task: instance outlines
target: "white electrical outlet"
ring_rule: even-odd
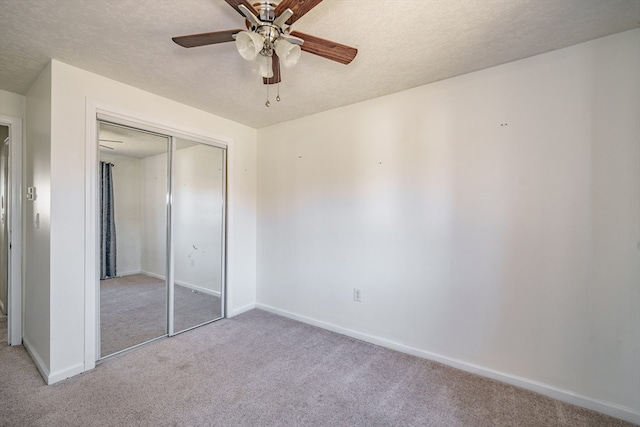
[[[32,186],[27,188],[27,200],[30,201],[34,201],[36,198],[36,187]]]
[[[361,289],[357,288],[354,288],[353,293],[354,301],[358,302],[362,302],[362,300]]]

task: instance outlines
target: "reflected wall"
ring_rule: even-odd
[[[224,204],[224,150],[216,147],[179,140],[174,157],[174,175],[172,209],[174,261],[174,331],[177,332],[222,316],[223,250]]]

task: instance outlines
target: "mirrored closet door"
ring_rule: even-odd
[[[99,357],[104,358],[159,338],[178,333],[224,317],[224,254],[226,150],[221,147],[106,122],[99,122],[99,239],[100,243],[99,320]]]
[[[173,200],[172,204],[174,287],[174,309],[173,330],[177,333],[214,319],[222,317],[223,277],[224,217],[224,150],[216,147],[196,143],[192,141],[177,139],[174,161]]]

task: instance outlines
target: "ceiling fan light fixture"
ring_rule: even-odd
[[[255,59],[262,50],[264,46],[264,40],[262,36],[256,33],[244,31],[240,31],[236,36],[236,48],[239,53],[245,60],[250,61]]]
[[[171,38],[175,43],[186,48],[191,48],[235,41],[237,51],[246,61],[254,61],[253,72],[260,75],[268,92],[269,85],[281,84],[281,65],[286,68],[294,67],[298,63],[302,51],[344,64],[348,64],[356,57],[357,49],[321,38],[291,30],[291,25],[324,0],[253,0],[253,4],[247,0],[225,0],[227,4],[234,8],[245,20],[246,24],[245,28],[186,35]]]
[[[253,66],[253,72],[259,75],[264,78],[272,78],[274,75],[272,65],[271,57],[260,54],[255,60]]]
[[[300,58],[301,54],[301,46],[293,44],[282,38],[278,38],[275,43],[275,50],[280,60],[280,62],[286,69],[291,68],[297,64]]]

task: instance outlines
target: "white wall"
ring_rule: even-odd
[[[118,276],[141,273],[142,210],[142,159],[105,153],[100,153],[100,160],[114,164],[112,176],[114,191],[114,206],[116,229],[116,273]]]
[[[85,304],[84,261],[85,167],[85,144],[94,142],[85,140],[85,102],[89,98],[162,120],[175,127],[185,128],[207,135],[223,135],[232,141],[229,147],[228,276],[228,307],[231,315],[254,306],[255,300],[256,170],[256,130],[236,123],[53,60],[51,64],[52,73],[51,104],[51,215],[55,220],[51,229],[50,281],[42,284],[43,289],[51,289],[49,302],[51,309],[50,340],[43,336],[43,341],[51,344],[50,374],[49,381],[53,382],[82,371],[85,365],[85,343],[84,318]],[[27,241],[33,247],[34,240]]]
[[[640,30],[636,30],[259,130],[258,135],[258,306],[312,323],[522,385],[567,400],[640,422],[640,120]],[[352,301],[355,287],[362,289],[362,303]]]
[[[36,199],[23,202],[24,228],[24,258],[26,262],[23,290],[23,343],[30,352],[43,376],[47,377],[50,372],[51,345],[50,278],[50,264],[51,200],[50,196],[51,180],[51,124],[52,107],[51,103],[52,69],[50,63],[42,72],[27,94],[26,101],[26,134],[24,187],[35,186]],[[36,216],[40,225],[36,226]]]
[[[24,119],[26,116],[26,98],[25,96],[6,91],[0,90],[0,114]]]

